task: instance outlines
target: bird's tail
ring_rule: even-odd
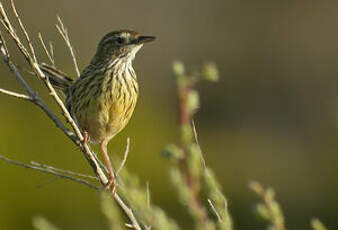
[[[50,82],[53,86],[55,88],[60,90],[64,93],[66,93],[68,88],[71,86],[74,80],[71,78],[67,76],[68,75],[64,73],[51,66],[44,63],[43,62],[40,66],[40,68],[48,77]]]

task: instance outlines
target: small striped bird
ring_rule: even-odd
[[[83,71],[80,77],[74,81],[65,75],[46,65],[42,65],[42,69],[49,77],[50,81],[54,87],[61,90],[66,96],[66,106],[69,111],[82,130],[85,142],[89,141],[100,144],[101,149],[105,163],[109,172],[109,181],[106,187],[115,190],[115,182],[113,169],[107,151],[107,143],[126,126],[132,115],[137,101],[139,90],[136,74],[132,66],[133,59],[144,43],[152,41],[156,38],[152,36],[141,36],[136,32],[128,30],[121,30],[109,33],[103,37],[99,44],[95,55],[88,66]]]

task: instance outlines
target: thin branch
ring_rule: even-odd
[[[126,148],[123,159],[120,166],[116,172],[116,173],[118,176],[120,172],[123,168],[126,162],[128,155],[130,147],[130,139],[128,136],[127,141],[127,143]]]
[[[59,32],[63,38],[71,54],[74,65],[74,67],[78,77],[80,77],[80,73],[77,61],[77,59],[72,46],[70,40],[67,29],[64,25],[60,17],[58,15],[57,18],[59,24],[56,24],[56,27]]]
[[[0,2],[0,14],[1,18],[0,20],[2,24],[6,30],[12,38],[26,59],[30,61],[31,57],[29,53],[22,43],[21,43],[19,38],[9,20],[5,10],[4,9],[2,2]]]
[[[58,172],[64,173],[70,175],[81,177],[93,179],[98,180],[98,178],[97,177],[84,174],[75,172],[68,170],[61,169],[59,168],[55,168],[55,167],[44,164],[39,163],[37,162],[31,161],[30,163],[35,166],[42,168],[48,169]]]
[[[142,230],[135,217],[132,210],[127,206],[119,196],[116,192],[114,195],[114,199],[123,210],[130,220],[132,224],[134,229],[137,230]]]
[[[0,93],[1,93],[14,97],[21,99],[28,100],[28,101],[32,101],[33,99],[32,97],[22,94],[14,92],[0,88]]]
[[[17,12],[14,2],[14,0],[10,0],[12,9],[17,20],[19,24],[21,29],[23,32],[28,43],[29,49],[30,47],[31,55],[32,55],[35,62],[37,62],[37,61],[34,48],[31,42],[28,34],[24,26],[20,17]]]
[[[42,168],[40,167],[27,164],[26,164],[22,162],[12,160],[0,155],[0,159],[10,164],[11,164],[22,167],[35,170],[48,174],[61,178],[66,179],[79,183],[83,184],[91,188],[96,190],[100,190],[98,187],[92,184],[85,180],[73,177],[56,172],[54,170]]]
[[[50,53],[47,48],[44,41],[41,32],[40,34],[39,32],[38,37],[42,46],[44,50],[46,55],[53,67],[55,66],[55,61],[53,55],[53,53]],[[52,47],[51,50],[52,52]],[[51,46],[51,43],[50,44]]]
[[[53,61],[54,61],[53,66],[54,68],[55,66],[55,62],[54,49],[53,44],[50,40],[49,42],[50,54]]]

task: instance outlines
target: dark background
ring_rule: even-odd
[[[183,225],[188,226],[182,215],[183,208],[177,203],[177,198],[168,180],[167,168],[171,165],[158,154],[166,145],[177,141],[175,82],[171,72],[173,60],[180,59],[191,69],[207,60],[214,61],[219,67],[221,78],[218,84],[203,82],[199,87],[201,94],[201,109],[196,118],[200,140],[208,165],[214,169],[223,186],[235,224],[235,229],[262,229],[266,227],[252,214],[256,198],[247,188],[248,181],[256,180],[275,188],[286,216],[288,229],[309,229],[310,218],[318,217],[331,229],[338,229],[338,185],[337,180],[338,140],[338,64],[338,1],[295,0],[291,1],[212,0],[162,1],[155,0],[131,1],[99,0],[95,1],[73,0],[48,1],[44,0],[16,0],[17,6],[33,39],[37,44],[37,33],[42,32],[45,38],[54,42],[57,66],[75,76],[70,56],[54,26],[57,14],[61,16],[67,26],[79,60],[79,65],[82,70],[93,55],[99,40],[105,33],[121,28],[134,29],[144,34],[157,36],[157,41],[144,47],[137,56],[134,64],[141,86],[141,95],[134,115],[128,127],[109,144],[109,152],[122,157],[127,136],[131,138],[131,149],[127,167],[145,182],[149,180],[153,201],[166,210]],[[98,195],[86,187],[0,162],[0,229],[32,229],[31,220],[33,216],[42,215],[62,229],[108,229],[100,209]],[[91,173],[85,160],[75,148],[40,110],[31,104],[0,94],[0,155],[27,162],[32,160],[75,171]],[[0,68],[0,87],[19,91],[23,91],[2,62]],[[53,105],[41,83],[28,76],[28,81]],[[39,51],[40,60],[46,59]],[[19,57],[18,62],[25,68]]]

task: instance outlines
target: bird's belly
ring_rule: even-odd
[[[89,135],[92,142],[100,143],[105,140],[108,141],[112,138],[124,128],[127,124],[130,119],[135,107],[136,103],[136,97],[132,99],[127,101],[114,100],[109,103],[102,103],[102,100],[97,100],[97,102],[101,101],[101,103],[93,103],[87,108],[87,112],[78,121],[80,126],[82,130],[88,132]]]

